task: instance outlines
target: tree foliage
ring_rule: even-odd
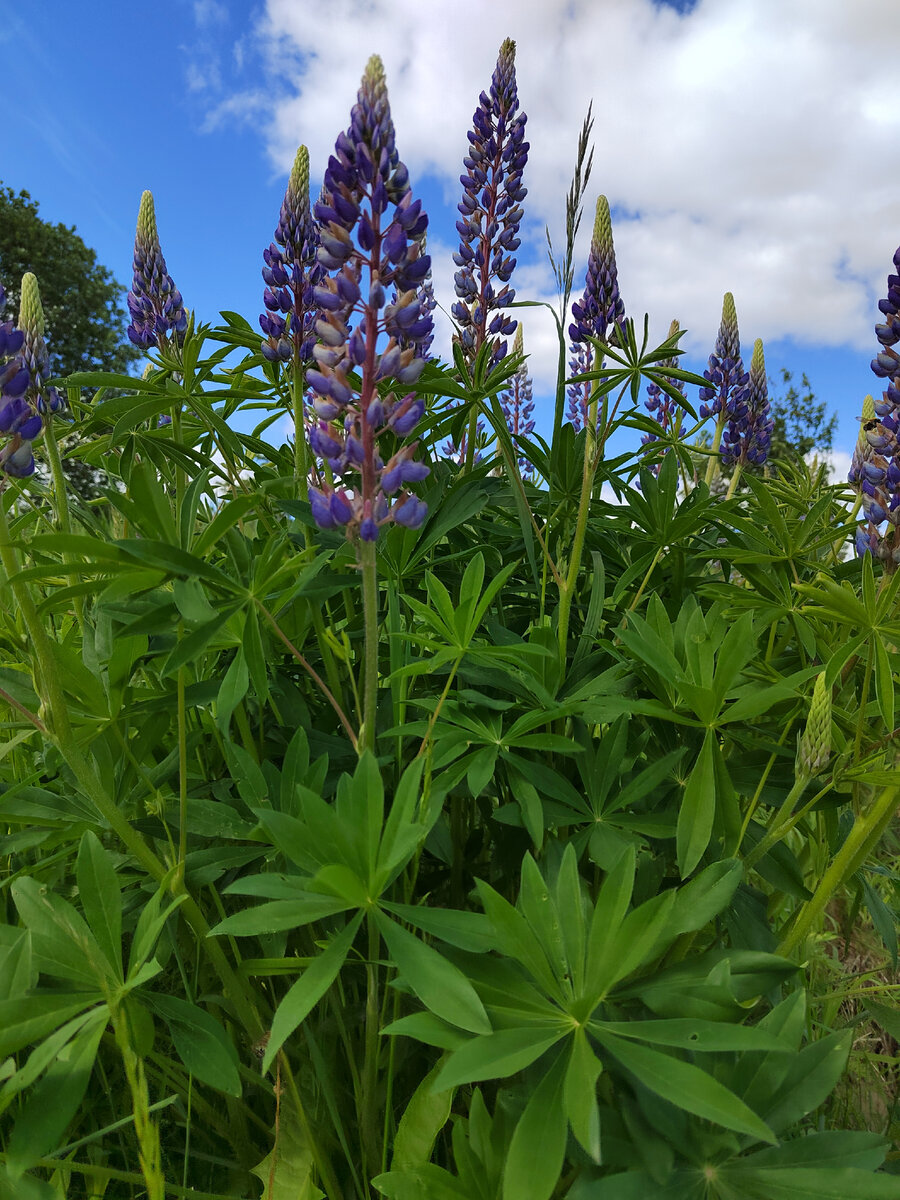
[[[7,312],[0,317],[16,317],[22,274],[31,270],[38,278],[47,328],[47,339],[52,375],[63,375],[78,371],[103,369],[124,372],[141,354],[124,335],[129,316],[123,302],[125,289],[76,232],[75,226],[49,223],[40,217],[38,204],[27,191],[17,192],[0,184],[0,279],[7,293]]]
[[[770,447],[770,457],[774,462],[801,459],[812,451],[830,451],[837,423],[837,414],[833,412],[826,417],[825,401],[817,401],[809,379],[805,372],[801,375],[800,390],[795,386],[793,372],[781,367],[781,382],[787,389],[783,396],[772,395],[771,408],[774,424]],[[775,381],[769,380],[774,387]]]

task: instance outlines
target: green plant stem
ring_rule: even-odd
[[[631,612],[636,608],[648,584],[653,571],[659,562],[666,547],[660,546],[655,553],[653,558],[645,574],[640,586],[631,603],[626,611]]]
[[[725,422],[725,414],[721,412],[716,424],[715,435],[712,447],[712,453],[710,454],[705,477],[705,482],[708,487],[712,484],[718,469],[720,455],[718,454]]]
[[[293,402],[295,477],[301,500],[308,500],[308,469],[306,435],[304,412],[305,368],[295,357],[292,364],[292,394]]]
[[[58,528],[63,533],[71,533],[71,522],[65,476],[56,438],[54,417],[48,413],[45,417],[43,442],[50,465]],[[76,616],[80,628],[84,633],[84,598],[76,595],[74,601]],[[66,553],[63,560],[68,563],[73,561],[70,554]]]
[[[725,499],[730,500],[735,492],[743,470],[743,461],[738,461],[733,471],[729,484]]]
[[[253,599],[262,615],[282,642],[288,649],[297,661],[316,683],[336,713],[350,739],[354,749],[358,749],[357,736],[342,708],[331,691],[316,671],[284,633],[273,616],[257,597]]]
[[[380,1013],[378,967],[380,938],[372,912],[367,915],[368,947],[366,970],[367,988],[365,1018],[365,1042],[362,1089],[362,1109],[360,1127],[366,1178],[374,1173],[380,1160],[379,1153],[378,1091],[379,1017]]]
[[[375,743],[378,678],[378,619],[377,568],[375,542],[360,541],[359,550],[360,563],[362,574],[362,588],[364,631],[363,696],[363,719],[360,731],[358,748],[361,752],[367,749],[374,751]]]
[[[183,875],[186,856],[187,828],[187,744],[185,690],[185,665],[179,667],[177,678],[177,721],[179,770],[179,822],[178,871]],[[179,622],[179,638],[183,631]]]
[[[165,1184],[162,1172],[159,1130],[150,1113],[149,1093],[143,1063],[132,1047],[124,1014],[121,1009],[113,1018],[114,1029],[132,1099],[134,1127],[138,1142],[138,1155],[142,1174],[146,1183],[149,1200],[164,1200]]]
[[[139,1173],[120,1170],[99,1164],[87,1163],[78,1163],[65,1158],[44,1157],[37,1161],[36,1166],[52,1170],[69,1171],[81,1175],[84,1179],[114,1181],[134,1184],[140,1187],[144,1184],[144,1177]],[[227,1200],[221,1193],[208,1193],[165,1182],[165,1192],[189,1200]]]
[[[474,466],[475,444],[477,433],[478,405],[473,402],[470,414],[467,435],[466,454],[464,467],[464,471],[467,475],[472,472]]]
[[[771,849],[789,830],[792,826],[786,829],[781,829],[792,813],[795,805],[801,797],[809,782],[810,776],[801,774],[796,777],[795,782],[779,809],[768,831],[754,849],[749,852],[744,861],[747,868],[751,867]]]
[[[558,628],[560,660],[565,665],[567,655],[568,631],[571,607],[580,566],[586,532],[595,468],[592,459],[594,447],[590,431],[596,428],[597,414],[597,401],[594,397],[589,405],[585,444],[582,485],[575,531],[566,580],[560,587],[559,621]]]
[[[801,908],[790,930],[782,940],[777,952],[782,955],[787,955],[804,941],[814,923],[824,910],[830,899],[855,873],[871,853],[895,814],[900,800],[900,782],[884,788],[867,812],[856,817],[854,824],[842,846],[822,877],[813,895]]]

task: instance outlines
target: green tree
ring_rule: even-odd
[[[46,322],[51,375],[64,375],[77,371],[101,369],[124,372],[142,353],[127,340],[128,313],[124,303],[125,289],[71,227],[42,220],[38,212],[39,207],[27,191],[16,192],[0,183],[0,279],[7,292],[7,307],[0,319],[16,319],[21,279],[25,272],[31,271],[38,277]]]
[[[837,423],[837,414],[832,412],[827,418],[825,401],[817,401],[806,373],[801,374],[799,391],[793,380],[793,372],[781,367],[781,382],[787,389],[783,396],[774,395],[775,381],[770,379],[771,395],[771,411],[774,422],[769,458],[773,462],[803,458],[812,451],[826,451],[831,450]]]

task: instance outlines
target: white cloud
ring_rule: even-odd
[[[631,314],[652,313],[652,335],[662,338],[673,315],[690,331],[683,346],[704,357],[714,340],[725,290],[735,294],[744,342],[788,336],[803,344],[870,348],[874,298],[881,292],[900,233],[900,109],[889,101],[896,49],[885,31],[893,25],[894,0],[703,0],[686,16],[647,0],[496,0],[467,21],[452,0],[333,0],[327,5],[268,0],[252,40],[263,67],[259,92],[229,97],[219,115],[270,112],[265,134],[273,165],[286,174],[299,141],[309,145],[314,172],[322,170],[337,131],[344,128],[368,54],[378,52],[384,60],[400,152],[414,180],[427,172],[440,181],[448,204],[457,198],[460,162],[478,93],[488,85],[502,38],[516,38],[519,97],[528,116],[527,225],[534,266],[521,263],[514,278],[520,296],[549,296],[553,290],[542,242],[545,222],[559,241],[576,140],[589,100],[594,99],[596,153],[587,208],[602,191],[611,201],[622,295]],[[552,319],[524,316],[526,340],[537,382],[552,377],[555,348]],[[580,289],[593,214],[587,211],[580,236],[576,291]],[[447,307],[452,300],[452,269],[443,273],[436,260],[437,296]],[[453,221],[442,217],[431,246],[453,241]]]

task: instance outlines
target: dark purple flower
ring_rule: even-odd
[[[309,158],[307,148],[301,144],[296,153],[273,241],[263,254],[264,304],[267,311],[260,316],[259,323],[266,338],[261,347],[262,354],[270,361],[307,361],[312,357],[318,308],[313,292],[325,271],[317,260],[318,236],[310,209],[309,192]]]
[[[709,358],[707,370],[703,373],[709,384],[699,390],[700,401],[699,413],[702,418],[714,417],[721,426],[745,399],[745,394],[749,381],[749,374],[744,370],[741,357],[738,325],[733,295],[729,292],[725,294],[720,325],[714,352]]]
[[[594,349],[588,339],[592,337],[607,343],[613,337],[615,329],[624,327],[625,317],[624,304],[619,293],[617,270],[610,212],[607,198],[601,195],[598,199],[586,274],[585,286],[582,298],[572,306],[573,321],[569,328],[570,342],[570,375],[575,376],[596,369],[602,364],[594,362]],[[593,380],[568,385],[568,418],[577,433],[586,423]]]
[[[176,337],[184,332],[187,326],[187,317],[181,296],[168,273],[158,237],[152,193],[144,190],[140,205],[134,251],[134,274],[132,288],[127,297],[127,303],[132,320],[126,332],[135,345],[145,349],[153,345],[162,348],[170,335]]]
[[[18,330],[9,321],[0,326],[0,349],[11,357],[0,365],[0,432],[10,439],[0,451],[0,470],[11,476],[26,477],[34,472],[35,466],[31,442],[41,431],[44,422],[38,410],[44,381],[47,377],[49,358],[44,338],[44,320],[37,280],[33,273],[23,275]],[[0,288],[0,309],[5,298]]]
[[[522,359],[510,381],[509,387],[500,397],[500,403],[508,428],[513,438],[529,436],[533,432],[535,423],[533,418],[534,404],[532,397],[532,382],[525,365],[522,329],[520,324],[516,330],[514,345],[514,353]],[[534,469],[532,465],[524,455],[519,455],[518,460],[519,469],[526,478],[532,474]]]
[[[423,288],[431,263],[423,248],[427,219],[410,190],[407,171],[397,152],[381,59],[374,56],[369,60],[346,133],[340,133],[326,171],[322,197],[315,207],[318,235],[317,262],[323,271],[311,298],[319,312],[314,328],[320,343],[313,348],[316,367],[306,372],[319,422],[311,433],[311,445],[339,481],[351,481],[350,490],[310,489],[314,519],[325,529],[341,523],[364,541],[374,541],[381,526],[393,520],[405,496],[391,504],[386,500],[405,482],[421,481],[430,469],[412,462],[415,444],[395,452],[386,467],[379,452],[380,440],[407,436],[421,417],[425,405],[406,389],[415,382],[424,366],[423,347],[427,347],[432,328],[431,305]],[[351,371],[359,375],[359,385],[352,381]],[[418,509],[405,508],[404,517]]]
[[[521,182],[530,144],[524,138],[527,115],[519,112],[515,68],[515,41],[506,38],[501,47],[489,93],[482,92],[473,117],[473,128],[468,135],[469,147],[464,161],[465,173],[459,177],[464,190],[458,209],[462,217],[457,223],[461,244],[453,259],[458,268],[455,278],[457,301],[451,309],[459,330],[458,337],[468,358],[473,358],[486,340],[494,341],[492,361],[496,363],[506,355],[506,338],[515,332],[516,322],[501,311],[514,301],[515,293],[508,283],[516,263],[513,254],[520,244],[518,232],[523,213],[521,205],[527,193]]]
[[[720,452],[723,464],[729,467],[738,463],[762,466],[767,458],[774,422],[770,414],[762,340],[756,339],[746,388],[735,396],[728,412],[728,422],[724,432]]]

